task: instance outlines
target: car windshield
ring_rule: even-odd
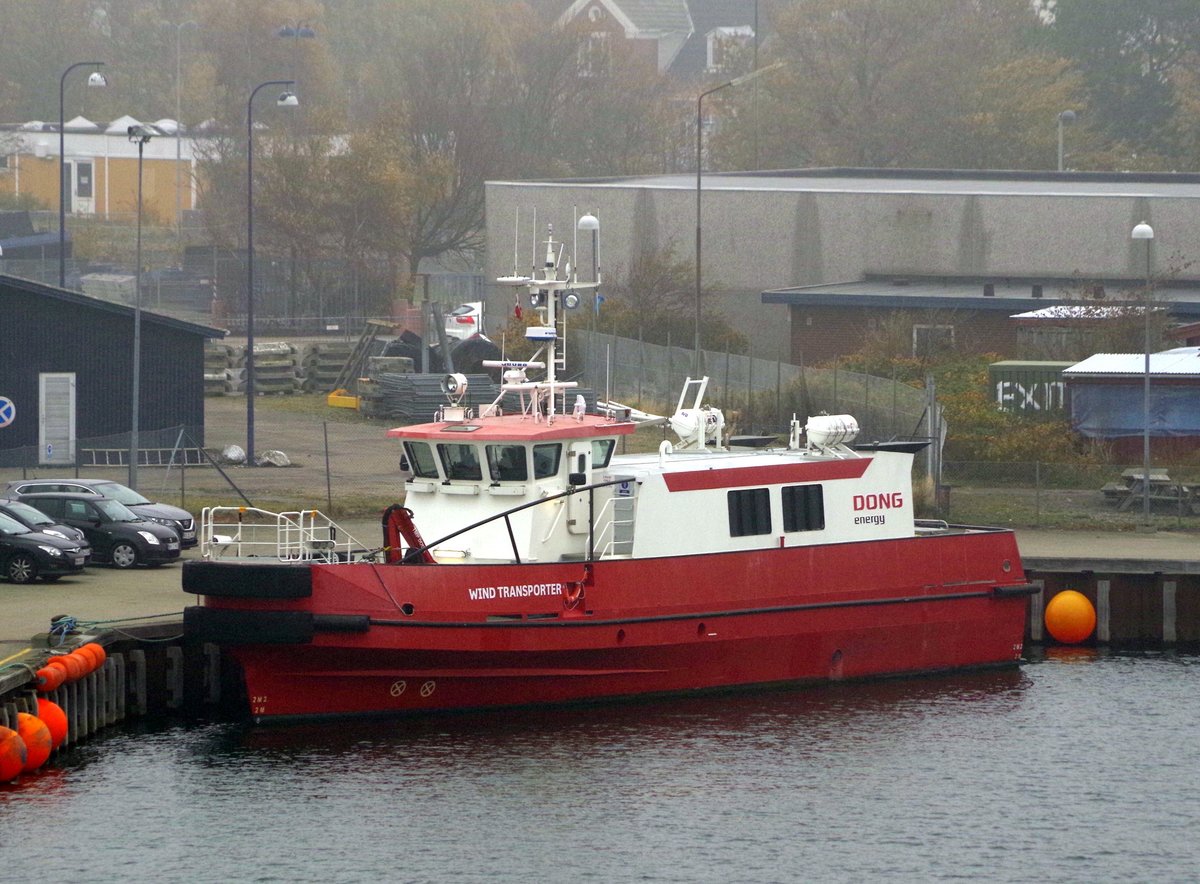
[[[140,518],[124,504],[116,500],[110,499],[102,499],[94,501],[94,505],[111,520],[120,522],[135,521],[140,521]]]
[[[118,501],[127,506],[149,504],[151,502],[132,489],[118,483],[99,483],[93,486],[96,492],[108,498]]]
[[[30,505],[15,501],[5,501],[1,505],[15,517],[31,525],[47,525],[54,524],[52,520],[41,511]]]
[[[10,535],[24,534],[31,533],[29,529],[23,524],[17,520],[4,514],[0,514],[0,531]]]

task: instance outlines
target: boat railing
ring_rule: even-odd
[[[204,507],[201,514],[200,549],[202,557],[209,560],[255,558],[271,558],[281,562],[345,562],[371,558],[373,551],[364,550],[362,544],[317,509],[278,513],[247,506]]]
[[[605,501],[595,519],[596,524],[594,546],[600,550],[599,558],[607,558],[619,555],[627,556],[632,553],[633,541],[632,532],[633,518],[618,519],[615,511],[618,498],[612,497]],[[617,539],[617,530],[624,527],[630,528],[629,538]]]

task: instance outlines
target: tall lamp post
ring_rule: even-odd
[[[176,222],[177,240],[182,240],[182,186],[180,181],[182,160],[181,151],[183,128],[181,118],[181,36],[184,29],[189,27],[198,28],[197,22],[190,20],[177,23],[164,22],[163,27],[173,27],[176,31],[176,67],[175,88],[176,110],[175,120],[176,158],[175,172]]]
[[[1150,318],[1152,285],[1151,262],[1151,247],[1154,236],[1154,229],[1144,221],[1135,226],[1130,234],[1132,239],[1145,241],[1146,262],[1144,318],[1144,363],[1143,398],[1143,526],[1150,528],[1150,466],[1151,462],[1150,435],[1150,357],[1151,347]]]
[[[703,154],[703,121],[702,110],[703,100],[708,96],[729,87],[736,86],[755,79],[783,66],[784,62],[780,61],[725,82],[700,93],[697,100],[696,127],[696,220],[695,247],[695,318],[694,341],[694,373],[699,376],[701,369],[701,311],[702,289],[701,282],[702,226],[701,205]]]
[[[247,103],[247,313],[246,376],[247,426],[247,440],[246,461],[248,466],[254,466],[254,415],[255,393],[254,354],[254,238],[253,215],[253,102],[259,91],[268,87],[285,87],[285,91],[279,95],[275,105],[282,107],[295,107],[299,104],[297,96],[289,88],[295,85],[293,80],[274,80],[261,83],[252,90]]]
[[[75,63],[69,66],[60,77],[59,130],[59,288],[65,288],[65,230],[66,198],[65,131],[65,82],[70,72],[76,68],[90,66],[99,68],[105,63],[98,61],[86,61]],[[97,70],[88,75],[87,84],[91,87],[102,87],[108,85],[103,73]]]
[[[1059,113],[1057,118],[1058,122],[1057,131],[1057,170],[1060,172],[1064,171],[1064,126],[1069,125],[1074,123],[1076,119],[1076,113],[1072,110],[1067,109]]]
[[[138,463],[140,451],[139,434],[141,335],[141,308],[142,298],[141,285],[142,263],[143,157],[145,144],[160,132],[153,127],[140,124],[127,127],[129,141],[136,144],[138,149],[137,187],[137,222],[135,266],[135,302],[133,348],[131,427],[129,452],[128,481],[130,487],[136,490],[138,477]]]

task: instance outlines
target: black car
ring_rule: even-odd
[[[123,503],[141,517],[175,529],[184,549],[197,545],[197,534],[195,520],[190,512],[172,505],[150,501],[133,489],[111,480],[92,478],[64,478],[60,479],[28,479],[9,482],[2,491],[3,496],[17,498],[24,501],[31,495],[49,493],[78,493],[113,499]]]
[[[86,556],[90,558],[92,550],[85,534],[79,529],[66,525],[57,523],[43,512],[31,505],[20,501],[0,498],[0,514],[8,516],[22,523],[32,531],[50,535],[69,541],[82,548]]]
[[[22,584],[30,583],[39,578],[50,583],[63,575],[81,572],[87,559],[78,544],[52,535],[32,531],[16,519],[0,514],[0,573],[13,583]]]
[[[157,566],[176,560],[180,555],[180,541],[175,529],[141,518],[119,501],[84,493],[46,493],[24,495],[25,500],[57,521],[83,531],[92,545],[94,560],[108,562],[118,568],[130,568],[138,564]]]

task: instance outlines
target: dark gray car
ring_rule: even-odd
[[[180,541],[175,529],[140,517],[119,501],[80,493],[25,494],[24,499],[59,522],[82,530],[92,545],[94,560],[108,562],[118,568],[130,568],[138,564],[157,566],[176,560],[180,555]]]
[[[113,480],[93,478],[81,478],[43,479],[39,478],[13,481],[8,483],[3,490],[3,496],[27,500],[30,495],[49,493],[73,493],[88,494],[117,500],[144,518],[175,529],[183,548],[189,548],[197,545],[197,535],[195,522],[191,513],[179,507],[150,501],[138,492]]]

